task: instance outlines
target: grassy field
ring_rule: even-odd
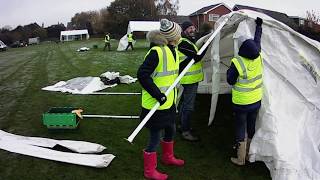
[[[139,124],[139,120],[102,119],[86,119],[82,120],[78,129],[74,130],[48,130],[42,123],[42,114],[52,107],[62,107],[71,106],[84,108],[84,114],[138,115],[140,110],[140,96],[110,96],[74,95],[55,92],[42,91],[41,88],[55,83],[59,81],[83,76],[98,76],[105,71],[118,71],[123,75],[127,74],[136,77],[136,72],[147,50],[148,44],[144,41],[138,41],[135,51],[121,52],[116,52],[117,41],[112,41],[112,52],[102,51],[103,43],[102,39],[91,39],[93,40],[62,43],[43,43],[39,45],[9,50],[0,54],[0,129],[11,133],[28,136],[36,136],[60,139],[80,140],[98,143],[108,147],[103,153],[113,153],[116,157],[108,168],[100,169],[80,166],[40,159],[16,154],[0,150],[0,180],[41,179],[50,179],[55,180],[68,179],[109,179],[130,180],[143,179],[143,171],[142,150],[147,142],[148,133],[145,128],[138,134],[133,145],[122,139],[129,136],[135,127]],[[270,175],[268,170],[263,163],[254,163],[241,168],[230,163],[230,155],[232,155],[233,130],[232,115],[230,100],[230,96],[224,95],[219,97],[218,107],[213,126],[207,127],[207,120],[209,115],[210,95],[198,95],[196,102],[196,113],[192,120],[195,131],[201,138],[200,142],[192,143],[181,140],[180,135],[177,133],[175,151],[178,157],[185,159],[186,165],[181,168],[163,166],[160,162],[158,166],[159,170],[169,174],[170,179],[185,180],[270,180]],[[110,92],[140,92],[141,88],[138,82],[130,85],[118,85],[117,87],[104,90]],[[97,44],[99,49],[92,49],[87,52],[75,52],[79,48],[85,46],[91,48]]]

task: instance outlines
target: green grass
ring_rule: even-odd
[[[20,135],[45,137],[57,139],[63,139],[80,140],[99,143],[108,148],[102,153],[113,153],[116,157],[108,168],[98,169],[45,160],[16,154],[0,150],[0,180],[37,179],[114,179],[127,180],[143,179],[143,171],[142,150],[147,144],[148,132],[145,128],[139,133],[132,145],[123,139],[129,136],[139,123],[138,120],[104,119],[86,119],[82,120],[78,129],[53,131],[42,125],[42,114],[52,107],[63,107],[67,106],[82,107],[85,114],[138,115],[140,110],[140,96],[107,96],[74,95],[55,92],[42,91],[41,88],[55,83],[62,80],[68,80],[75,77],[88,76],[98,76],[105,71],[118,71],[123,75],[127,74],[136,77],[136,70],[142,62],[148,46],[145,41],[138,41],[134,51],[122,52],[116,52],[117,41],[112,41],[112,52],[102,51],[103,45],[102,39],[94,39],[87,41],[80,41],[64,43],[44,43],[40,45],[8,50],[0,53],[0,100],[1,104],[0,113],[0,129]],[[233,127],[230,95],[223,95],[219,97],[218,107],[213,126],[207,128],[210,104],[210,95],[198,95],[196,102],[196,112],[193,118],[193,127],[201,138],[200,142],[193,143],[182,141],[178,133],[176,137],[176,155],[183,158],[186,162],[185,166],[181,168],[163,166],[160,162],[158,166],[159,170],[168,173],[171,179],[190,180],[270,180],[270,175],[268,170],[262,162],[254,163],[241,168],[230,163],[231,150],[233,139]],[[138,82],[130,85],[118,85],[117,87],[104,90],[110,92],[139,92],[141,88]],[[84,46],[91,48],[89,52],[76,52],[77,49]],[[92,49],[93,45],[98,45],[98,49]]]

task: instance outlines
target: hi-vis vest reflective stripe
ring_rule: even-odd
[[[190,68],[181,80],[180,83],[181,84],[191,84],[195,83],[200,82],[203,80],[203,76],[202,61],[199,61],[191,66]],[[185,41],[190,44],[195,48],[196,52],[198,52],[198,49],[196,45],[187,39],[185,38],[181,38],[179,44],[183,41]],[[188,57],[183,54],[183,53],[179,51],[179,57],[180,63],[186,59]]]
[[[146,56],[150,53],[151,50],[156,50],[158,55],[159,61],[159,62],[155,70],[152,74],[151,76],[153,80],[154,84],[155,83],[162,93],[165,93],[166,91],[173,83],[178,76],[179,70],[178,52],[176,50],[175,53],[176,61],[170,49],[166,46],[155,46],[150,49]],[[147,91],[143,89],[142,92],[142,107],[150,110],[158,101],[150,95]],[[157,109],[160,110],[168,109],[174,104],[172,103],[176,103],[177,92],[176,88],[174,88],[167,97],[167,101]]]
[[[129,33],[131,34],[128,34],[128,42],[133,42],[133,34]]]
[[[260,101],[262,98],[262,73],[263,69],[262,64],[262,58],[260,53],[260,56],[254,60],[247,59],[243,57],[237,57],[232,59],[232,61],[239,73],[239,76],[237,81],[235,85],[233,86],[232,91],[232,102],[235,104],[242,105],[246,105],[254,103]]]
[[[109,42],[110,41],[110,37],[111,36],[107,35],[105,37],[105,42]]]

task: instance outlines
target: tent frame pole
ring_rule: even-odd
[[[86,95],[141,95],[141,93],[137,92],[130,93],[129,91],[129,93],[123,92],[93,92],[95,93],[83,94]],[[76,94],[74,95],[78,95],[80,94]]]
[[[123,119],[139,119],[139,116],[127,115],[129,116],[114,115],[94,115],[84,114],[86,115],[82,115],[82,117],[87,118],[108,118]]]

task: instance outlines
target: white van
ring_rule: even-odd
[[[7,47],[0,39],[0,51],[6,51]]]

